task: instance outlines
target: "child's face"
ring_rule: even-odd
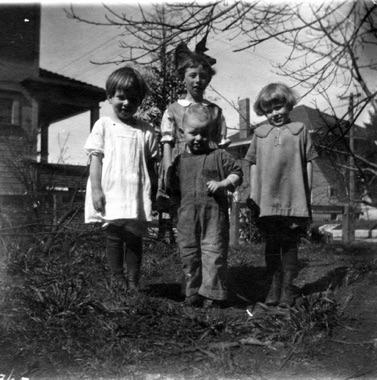
[[[207,70],[201,65],[197,66],[199,67],[193,68],[187,68],[185,72],[184,81],[186,85],[186,88],[189,94],[194,98],[202,98],[204,92],[210,81],[210,76]]]
[[[125,91],[121,89],[117,89],[113,97],[108,97],[108,101],[112,106],[114,112],[119,119],[124,122],[127,123],[133,120],[133,116],[136,112],[141,103],[141,101],[138,96],[134,96],[131,91]]]
[[[287,122],[289,118],[289,114],[290,110],[288,108],[285,104],[278,102],[280,103],[275,103],[273,104],[269,107],[263,109],[264,113],[268,120],[270,124],[276,127],[279,127],[283,125]]]
[[[185,128],[184,136],[185,138],[186,144],[191,152],[191,153],[195,154],[199,154],[204,152],[209,149],[209,129],[210,129],[208,125],[193,119],[187,121]]]

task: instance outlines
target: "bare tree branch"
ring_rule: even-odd
[[[79,14],[73,6],[66,10],[68,17],[78,21],[96,25],[117,27],[122,29],[119,59],[114,59],[113,63],[131,62],[146,65],[158,65],[161,52],[169,56],[179,41],[194,42],[201,37],[209,30],[213,35],[224,36],[234,41],[241,37],[245,44],[232,50],[238,52],[255,48],[271,41],[276,41],[283,44],[290,49],[287,57],[278,57],[278,62],[274,67],[278,73],[305,90],[304,97],[311,93],[318,94],[327,100],[337,122],[328,125],[323,137],[329,139],[321,148],[326,150],[335,164],[339,164],[341,170],[350,169],[345,162],[336,162],[341,157],[352,157],[356,163],[356,168],[362,178],[369,177],[364,183],[370,183],[376,169],[373,160],[350,148],[348,133],[361,113],[369,105],[377,110],[377,104],[372,102],[376,92],[367,78],[377,70],[377,58],[364,59],[363,53],[373,51],[368,57],[377,57],[377,6],[371,0],[354,0],[343,2],[334,2],[323,0],[318,2],[284,3],[255,0],[249,2],[237,1],[230,3],[220,1],[181,3],[164,3],[164,17],[161,17],[161,5],[141,6],[124,6],[124,12],[116,11],[109,6],[104,6],[105,16],[98,20],[89,20]],[[336,116],[334,99],[329,96],[329,89],[338,88],[341,96],[348,95],[355,85],[361,93],[361,98],[353,105],[353,109],[340,117]],[[377,153],[371,145],[368,152],[371,157],[377,158]],[[368,134],[373,128],[377,130],[377,125],[368,128]],[[97,64],[105,64],[110,62],[101,62]]]

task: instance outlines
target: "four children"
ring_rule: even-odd
[[[186,96],[169,106],[163,117],[161,127],[163,151],[161,170],[163,189],[173,202],[173,210],[178,210],[177,237],[184,276],[185,305],[213,307],[220,306],[227,298],[227,256],[229,240],[228,192],[232,192],[242,183],[243,173],[237,161],[221,147],[226,146],[226,124],[220,108],[204,99],[204,92],[214,73],[211,58],[199,52],[191,53],[182,42],[175,53],[178,72],[187,89]],[[114,112],[111,117],[102,117],[96,123],[85,145],[85,149],[90,158],[90,170],[85,207],[85,219],[87,223],[102,222],[106,229],[106,253],[115,286],[125,289],[137,289],[142,255],[142,237],[145,232],[145,222],[152,220],[151,191],[154,163],[159,159],[157,141],[152,127],[133,117],[148,91],[145,81],[136,70],[125,66],[111,74],[106,83],[106,91]],[[284,84],[271,84],[262,89],[254,105],[256,115],[266,115],[268,123],[257,127],[245,159],[251,163],[250,176],[251,188],[250,199],[260,211],[260,220],[266,243],[265,250],[266,267],[272,282],[265,304],[284,307],[294,306],[292,283],[297,271],[298,240],[301,232],[306,227],[310,217],[310,198],[312,171],[311,161],[317,157],[308,131],[302,123],[294,123],[289,120],[289,113],[297,101],[295,93]],[[123,257],[127,266],[125,274]]]

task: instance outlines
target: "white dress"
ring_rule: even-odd
[[[96,153],[103,153],[102,170],[102,179],[101,183],[105,198],[105,211],[101,213],[94,210],[92,199],[91,182],[89,177],[87,185],[85,205],[85,223],[97,222],[121,224],[136,228],[135,233],[140,227],[137,222],[152,221],[151,184],[146,163],[151,159],[159,160],[158,143],[152,127],[139,119],[135,125],[131,126],[121,122],[115,115],[111,117],[102,117],[95,124],[90,135],[87,140],[84,149],[89,156]]]

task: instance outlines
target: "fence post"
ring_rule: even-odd
[[[342,242],[345,243],[349,243],[355,240],[355,225],[354,208],[350,205],[348,204],[344,206],[344,212],[342,216]]]
[[[237,247],[239,246],[239,235],[240,223],[239,219],[240,207],[240,203],[237,201],[232,200],[231,205],[230,226],[230,246]]]

